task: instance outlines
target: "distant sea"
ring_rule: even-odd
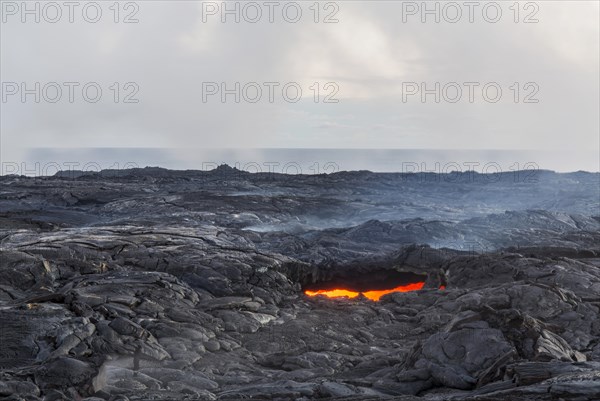
[[[598,150],[591,149],[587,154],[564,151],[512,150],[457,150],[435,149],[338,149],[258,148],[254,149],[168,148],[31,148],[18,153],[21,157],[17,161],[6,157],[2,161],[2,174],[43,175],[52,175],[59,170],[81,170],[120,169],[151,166],[180,170],[211,170],[224,163],[239,169],[252,172],[273,172],[295,174],[315,174],[357,170],[369,170],[375,172],[419,172],[428,171],[440,173],[458,171],[472,171],[492,173],[502,171],[543,169],[561,172],[586,171],[596,172],[600,171]]]

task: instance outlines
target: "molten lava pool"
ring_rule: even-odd
[[[364,291],[362,293],[365,297],[374,301],[377,301],[384,295],[395,292],[408,292],[422,289],[425,283],[426,282],[418,282],[402,286],[400,286],[390,289],[382,290]],[[342,297],[354,298],[360,295],[362,292],[357,292],[343,289],[335,289],[331,290],[320,290],[314,291],[306,290],[305,294],[309,296],[324,295],[331,298]]]

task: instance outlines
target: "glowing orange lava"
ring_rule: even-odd
[[[395,292],[408,292],[422,289],[425,283],[426,282],[418,282],[403,286],[399,286],[392,289],[384,290],[377,290],[362,292],[364,296],[374,301],[377,301],[384,295]],[[343,289],[335,289],[329,290],[305,291],[305,294],[310,296],[323,295],[333,298],[336,297],[342,297],[355,298],[361,293]]]
[[[405,286],[401,286],[388,290],[369,291],[363,293],[366,297],[372,300],[377,301],[384,295],[394,292],[406,292],[418,290],[422,289],[425,283],[426,282],[420,282],[409,284]]]
[[[310,296],[323,295],[330,297],[344,297],[353,298],[358,296],[360,292],[355,292],[347,290],[341,289],[336,289],[332,290],[326,290],[308,291],[310,290],[305,291],[305,294]]]

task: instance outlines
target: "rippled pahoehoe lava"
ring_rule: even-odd
[[[390,289],[358,292],[344,289],[320,290],[312,291],[306,289],[305,294],[309,296],[324,295],[331,298],[342,297],[354,298],[358,296],[362,293],[365,297],[374,301],[377,301],[384,295],[395,292],[406,292],[419,290],[423,288],[425,282],[419,282],[401,286]]]

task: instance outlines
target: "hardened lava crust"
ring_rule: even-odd
[[[151,400],[432,400],[483,401],[600,400],[600,174],[539,171],[534,174],[394,174],[363,171],[318,175],[249,174],[223,165],[214,171],[173,171],[157,168],[94,172],[62,172],[50,177],[0,176],[0,400],[54,401]],[[422,289],[384,294],[376,301],[365,296],[366,292],[415,284]],[[352,297],[307,296],[307,291],[350,289],[358,294]]]

